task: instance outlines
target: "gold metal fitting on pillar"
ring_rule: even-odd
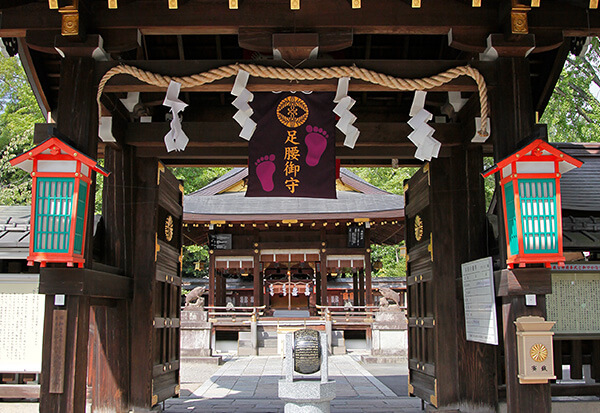
[[[62,16],[61,31],[62,36],[79,36],[79,10],[78,6],[79,0],[72,0],[70,5],[65,6],[58,9]]]
[[[531,7],[520,3],[520,0],[512,0],[511,14],[511,32],[513,35],[528,34],[528,21],[527,14],[531,9]]]

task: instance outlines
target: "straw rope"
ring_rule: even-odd
[[[100,99],[107,82],[113,77],[119,74],[127,74],[145,83],[166,89],[172,81],[180,83],[183,89],[202,85],[237,75],[239,70],[244,70],[254,77],[287,81],[312,81],[348,77],[359,80],[401,91],[425,91],[446,84],[461,76],[467,76],[473,79],[477,84],[481,109],[481,129],[477,132],[481,136],[488,136],[486,130],[488,114],[487,87],[484,78],[478,70],[469,66],[459,66],[433,76],[419,79],[408,79],[394,77],[354,66],[350,67],[346,66],[319,68],[287,68],[271,67],[252,64],[232,64],[189,76],[179,77],[156,74],[133,66],[125,65],[116,66],[105,73],[99,84],[97,96],[98,107],[100,113]]]

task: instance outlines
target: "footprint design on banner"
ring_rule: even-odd
[[[328,135],[326,131],[316,126],[310,126],[310,125],[305,128],[308,133],[305,139],[306,144],[308,149],[306,160],[307,165],[311,166],[315,166],[319,163],[320,159],[326,148]]]
[[[273,161],[275,160],[275,154],[267,155],[260,158],[255,162],[256,168],[256,172],[262,187],[265,192],[271,192],[274,188],[273,175],[276,169],[275,165]]]

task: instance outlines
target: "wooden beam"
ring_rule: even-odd
[[[182,127],[189,139],[188,148],[218,148],[247,147],[248,142],[238,137],[241,128],[232,119],[224,122],[182,122]],[[414,130],[406,123],[398,122],[359,122],[354,125],[362,132],[356,144],[356,148],[376,146],[416,148],[406,137]],[[164,136],[170,130],[169,122],[154,122],[152,123],[128,123],[124,143],[141,148],[164,148]],[[428,123],[436,130],[434,137],[445,146],[457,146],[465,143],[462,133],[462,125],[447,123]],[[345,138],[343,134],[336,130],[336,146],[341,147]],[[39,134],[45,129],[40,126]],[[179,155],[186,155],[182,151]]]
[[[93,270],[84,268],[44,268],[40,270],[40,294],[61,294],[96,297],[123,299],[130,298],[132,293],[133,280],[128,277]]]
[[[470,29],[484,28],[489,34],[498,28],[499,5],[484,1],[480,7],[471,7],[470,2],[442,0],[427,0],[425,8],[412,8],[410,3],[393,0],[382,0],[364,3],[360,10],[353,10],[349,3],[337,1],[304,2],[300,10],[292,11],[287,2],[244,2],[239,5],[239,12],[230,12],[219,2],[208,3],[201,0],[191,0],[179,5],[178,9],[169,10],[164,2],[153,0],[140,0],[122,4],[116,9],[108,9],[105,1],[88,2],[90,7],[90,26],[99,30],[110,28],[140,29],[145,35],[176,34],[237,34],[240,27],[260,29],[260,28],[293,27],[300,31],[318,27],[352,29],[355,34],[371,33],[390,34],[447,34],[451,28]],[[600,31],[600,15],[591,12],[587,19],[584,10],[573,6],[566,1],[543,5],[528,12],[529,32],[535,34],[538,29],[564,30],[567,36],[599,35]],[[61,16],[54,10],[49,10],[47,2],[29,2],[18,6],[6,8],[1,5],[3,17],[0,32],[1,37],[24,37],[27,28],[52,29],[60,28]]]
[[[290,2],[240,2],[238,12],[227,12],[227,6],[216,2],[211,4],[201,0],[189,0],[174,10],[169,10],[163,2],[155,0],[140,0],[135,2],[120,4],[117,10],[109,10],[105,2],[90,2],[90,26],[98,29],[111,28],[138,28],[146,35],[173,34],[237,34],[240,27],[255,28],[294,27],[299,31],[316,27],[322,27],[351,29],[356,33],[425,34],[446,34],[451,27],[496,26],[497,12],[494,7],[473,8],[468,4],[457,1],[452,1],[452,7],[448,7],[448,0],[428,0],[429,12],[411,8],[411,5],[393,0],[383,0],[365,3],[357,13],[347,2],[342,8],[339,1],[303,2],[299,10],[290,10]],[[42,2],[6,9],[0,34],[21,37],[21,31],[27,28],[60,28],[60,15]]]
[[[305,69],[339,66],[355,66],[396,77],[413,79],[436,75],[449,69],[469,63],[463,60],[334,60],[318,59],[304,62],[301,67]],[[175,76],[186,76],[200,73],[223,66],[239,63],[256,64],[256,61],[232,61],[223,60],[209,61],[183,61],[160,60],[152,61],[97,62],[98,81],[110,69],[121,64],[127,64],[157,74]],[[274,90],[291,91],[305,86],[314,91],[335,91],[337,86],[337,79],[293,82],[256,78],[252,77],[249,82],[247,89],[254,92],[270,92]],[[127,75],[119,75],[112,78],[105,87],[104,92],[166,92],[166,88],[147,84]],[[428,91],[476,91],[477,87],[473,80],[464,75],[446,84],[432,88]],[[181,89],[190,92],[230,92],[233,85],[234,77],[225,79],[202,85]],[[349,87],[349,91],[396,91],[396,90],[364,81],[352,80]],[[267,66],[274,67],[287,67],[287,63],[280,61],[268,61]]]

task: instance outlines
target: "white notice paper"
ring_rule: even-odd
[[[41,373],[45,296],[38,294],[39,276],[31,274],[0,274],[0,371],[10,373]]]
[[[468,341],[473,341],[488,344],[498,345],[498,335],[492,259],[488,257],[462,264],[462,274],[466,329],[466,337]]]

